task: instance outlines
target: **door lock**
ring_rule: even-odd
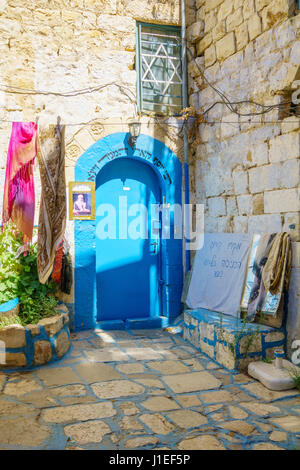
[[[156,251],[158,244],[158,242],[153,242],[149,244],[151,245],[149,246],[151,246],[155,247],[153,248],[153,252],[152,253],[156,254],[157,251]]]

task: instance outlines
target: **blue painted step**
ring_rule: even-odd
[[[145,329],[162,328],[166,326],[167,326],[168,319],[165,317],[145,317],[143,318],[127,319],[126,322],[126,328],[131,329]]]

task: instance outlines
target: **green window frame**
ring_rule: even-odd
[[[181,52],[181,27],[156,25],[139,22],[137,24],[137,88],[138,108],[140,112],[170,115],[178,114],[182,108],[182,75]]]

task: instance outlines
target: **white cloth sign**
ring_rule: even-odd
[[[193,309],[198,308],[204,308],[218,312],[235,316],[239,316],[241,299],[245,280],[249,252],[252,239],[252,235],[244,234],[216,233],[209,233],[204,235],[204,244],[202,249],[198,250],[195,256],[191,280],[187,297],[186,302],[189,308]]]

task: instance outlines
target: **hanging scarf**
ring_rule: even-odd
[[[281,292],[282,289],[288,292],[292,262],[292,248],[289,234],[286,232],[281,232],[276,235],[272,244],[267,261],[262,272],[262,278],[265,289],[273,295]],[[281,281],[283,276],[283,282]]]
[[[38,269],[39,279],[41,283],[46,283],[52,272],[57,248],[63,239],[66,222],[66,196],[65,173],[65,163],[64,142],[65,126],[57,125],[58,126],[51,125],[40,129],[38,137],[38,157],[42,188],[38,230],[37,265]]]
[[[58,246],[57,250],[56,251],[54,264],[53,269],[51,276],[51,280],[52,278],[59,286],[61,283],[62,270],[63,254],[63,240]]]
[[[274,233],[263,233],[258,246],[253,265],[253,269],[255,276],[254,282],[250,293],[248,305],[247,317],[250,322],[254,321],[256,315],[261,309],[265,300],[267,293],[265,289],[264,285],[262,281],[262,272],[265,265],[268,259],[268,255],[274,238],[276,234]]]
[[[36,143],[37,125],[33,122],[24,123],[20,122],[13,122],[7,157],[6,172],[4,190],[2,222],[5,225],[10,219],[13,223],[25,243],[30,243],[32,238],[34,218],[35,200],[33,173],[33,167],[36,154]]]
[[[63,255],[62,266],[61,288],[62,292],[67,294],[70,295],[73,281],[73,277],[72,262],[71,257],[69,253]]]

